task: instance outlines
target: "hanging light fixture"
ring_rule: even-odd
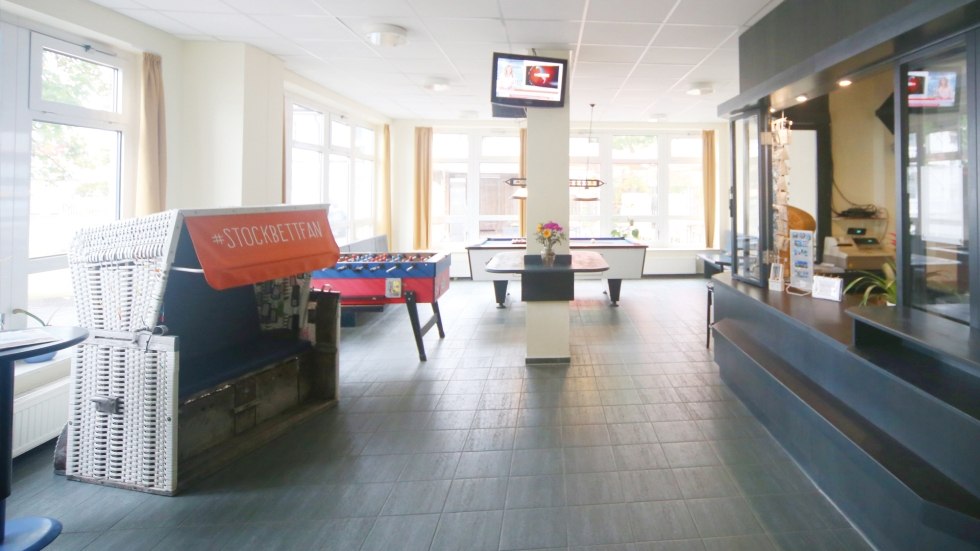
[[[582,179],[569,179],[569,186],[575,188],[593,188],[601,186],[606,183],[600,179],[589,178],[591,155],[587,155],[586,178]],[[592,131],[594,109],[595,103],[590,103],[590,116],[588,142],[591,144],[593,140]],[[583,200],[596,200],[594,199],[580,199]]]
[[[579,201],[594,201],[598,200],[598,193],[589,191],[593,188],[600,187],[606,183],[599,178],[588,178],[577,179],[569,178],[569,188],[576,188],[580,191],[573,194],[573,199]],[[523,188],[516,191],[511,197],[517,199],[526,199],[527,195],[527,179],[524,177],[512,177],[503,181],[507,184],[514,187]],[[590,106],[589,138],[588,139],[589,143],[593,141],[592,130],[594,108],[595,104],[593,102]],[[590,156],[587,156],[586,177],[590,171]]]

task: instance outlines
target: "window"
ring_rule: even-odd
[[[463,132],[433,132],[433,170],[431,194],[432,246],[459,249],[489,236],[516,236],[520,234],[519,221],[520,200],[511,197],[517,188],[506,185],[503,180],[519,176],[520,140],[516,133],[502,133],[484,130]]]
[[[0,270],[3,286],[11,291],[0,295],[2,311],[23,307],[52,324],[77,324],[66,254],[76,230],[117,220],[122,212],[121,197],[133,187],[135,179],[136,134],[134,128],[137,84],[132,56],[121,52],[108,53],[2,22],[2,64],[0,82],[6,83],[0,97],[0,117],[12,123],[12,135],[30,137],[22,143],[9,142],[3,146],[9,163],[0,170],[0,196],[23,197],[24,201],[4,201],[3,214],[9,218],[0,236],[0,258],[11,259],[7,267]],[[10,327],[22,327],[27,321],[12,317]],[[28,84],[18,88],[20,81]]]
[[[602,179],[608,185],[590,189],[570,189],[570,236],[593,237],[637,232],[638,238],[652,247],[700,248],[704,246],[702,143],[700,133],[651,133],[619,134],[607,131],[593,136],[572,135],[569,142],[569,177],[577,179]],[[497,130],[461,130],[437,132],[433,136],[432,246],[459,249],[490,236],[519,236],[519,200],[511,198],[516,189],[502,182],[517,175],[520,158],[520,137]]]
[[[335,238],[340,245],[375,236],[376,131],[367,125],[354,123],[311,102],[288,99],[287,104],[290,141],[287,147],[287,203],[294,204],[329,203],[329,221]]]
[[[703,192],[702,173],[702,138],[698,135],[660,133],[637,135],[613,135],[611,142],[612,183],[612,230],[622,233],[635,230],[639,238],[653,247],[672,248],[700,248],[704,246]]]

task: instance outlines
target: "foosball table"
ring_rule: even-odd
[[[313,271],[311,281],[312,287],[317,290],[328,289],[339,292],[341,296],[341,306],[350,310],[381,309],[385,304],[396,303],[406,304],[420,359],[425,362],[426,358],[422,337],[435,325],[438,329],[440,339],[445,337],[438,300],[449,288],[449,276],[450,256],[444,253],[418,252],[414,253],[346,253],[341,255],[334,267]],[[420,323],[417,307],[418,303],[431,303],[433,316],[424,324]]]

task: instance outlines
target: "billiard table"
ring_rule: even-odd
[[[612,306],[618,306],[622,279],[638,279],[642,277],[647,246],[643,243],[624,237],[574,237],[569,240],[572,251],[591,251],[599,253],[609,265],[608,271],[597,273],[578,273],[574,276],[578,279],[606,279],[608,287],[608,295]],[[491,237],[480,243],[467,247],[471,276],[474,281],[492,281],[494,285],[495,300],[500,308],[504,307],[507,285],[510,280],[518,280],[519,276],[486,272],[485,265],[499,252],[524,250],[527,246],[523,238]],[[532,252],[542,248],[536,243],[532,243],[530,248]]]

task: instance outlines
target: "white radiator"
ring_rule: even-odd
[[[13,436],[12,449],[14,458],[49,440],[58,436],[67,421],[68,415],[70,379],[65,372],[70,364],[70,358],[64,358],[42,365],[33,366],[28,364],[22,364],[27,372],[23,373],[20,369],[15,370],[15,395],[13,413]],[[33,387],[28,390],[18,389],[23,386]]]

